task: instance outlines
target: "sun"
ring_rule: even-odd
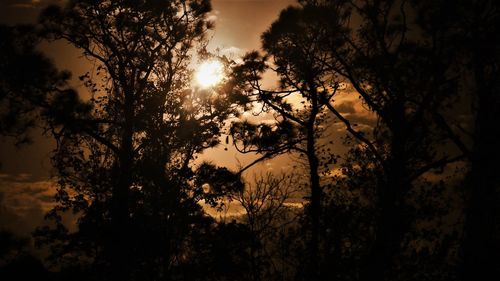
[[[195,79],[197,84],[202,88],[208,88],[212,87],[216,85],[223,79],[224,75],[224,67],[221,62],[214,60],[206,61],[199,65],[199,66],[195,73]]]

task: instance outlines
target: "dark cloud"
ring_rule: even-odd
[[[335,108],[350,122],[353,127],[357,127],[357,130],[368,132],[375,127],[377,120],[377,116],[372,112],[366,108],[363,104],[361,100],[356,98],[356,96],[348,93],[340,97],[334,104]],[[339,123],[339,130],[345,130],[345,126],[343,126],[343,123]]]
[[[349,114],[356,113],[355,104],[353,101],[345,101],[341,103],[337,105],[336,104],[336,109],[342,114],[348,113]]]
[[[53,196],[55,192],[55,183],[49,180],[41,181],[33,181],[33,178],[27,174],[10,175],[6,174],[0,174],[0,229],[9,230],[18,235],[25,236],[29,236],[32,231],[38,226],[43,225],[43,219],[46,213],[54,204]]]

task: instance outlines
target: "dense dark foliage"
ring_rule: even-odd
[[[1,75],[0,86],[0,105],[2,109],[0,117],[0,135],[15,137],[18,144],[30,142],[30,130],[37,125],[36,121],[43,115],[42,111],[50,107],[53,100],[68,97],[67,99],[74,99],[77,94],[66,86],[71,73],[63,71],[58,71],[55,67],[36,47],[41,40],[32,26],[19,26],[13,27],[0,25],[0,36],[2,40],[0,44],[1,59],[0,70]]]
[[[206,31],[213,26],[206,18],[211,9],[210,1],[106,1],[74,0],[62,7],[52,6],[42,12],[38,26],[1,26],[0,103],[0,134],[17,138],[19,143],[27,141],[30,128],[38,124],[57,141],[51,160],[57,173],[56,206],[47,215],[47,224],[34,232],[37,245],[49,253],[43,262],[30,253],[28,242],[6,231],[0,232],[0,274],[28,278],[27,272],[48,280],[456,280],[477,280],[500,276],[500,196],[496,114],[500,105],[498,82],[500,8],[496,1],[304,0],[282,11],[278,18],[262,36],[262,50],[246,54],[241,65],[220,57],[230,75],[211,89],[192,87],[190,63],[197,47],[201,56],[211,56],[204,51]],[[42,40],[65,40],[81,51],[94,68],[80,77],[89,92],[80,94],[68,87],[69,74],[56,69],[35,47]],[[231,141],[238,152],[258,155],[255,161],[237,171],[195,160],[204,150],[218,146],[227,128],[226,145]],[[243,178],[243,173],[257,163],[286,154],[296,161],[294,171]],[[275,88],[263,88],[262,76],[273,71],[279,82]],[[242,119],[240,112],[257,110],[261,118]],[[242,209],[235,217],[225,217],[228,205]],[[219,210],[216,216],[207,215],[207,205]],[[67,225],[63,217],[70,217],[76,226]],[[334,136],[343,135],[342,143]]]

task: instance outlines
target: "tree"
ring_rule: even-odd
[[[39,278],[39,280],[49,280],[49,273],[43,265],[41,261],[29,253],[29,238],[17,237],[9,231],[1,230],[0,233],[0,274],[3,276],[15,276],[16,278],[25,279]]]
[[[41,40],[37,35],[34,26],[10,26],[0,25],[0,36],[3,40],[0,44],[0,51],[2,63],[0,65],[0,106],[2,110],[0,114],[0,135],[13,137],[17,139],[17,144],[23,144],[31,141],[29,130],[36,126],[44,127],[43,123],[37,121],[42,117],[42,109],[48,107],[56,96],[70,92],[67,82],[70,77],[70,73],[57,70],[50,60],[35,48]]]
[[[39,231],[40,243],[51,243],[55,259],[85,263],[95,274],[94,279],[110,278],[114,280],[170,279],[173,268],[184,262],[183,255],[189,235],[203,214],[199,201],[206,198],[215,205],[215,196],[223,194],[225,188],[239,187],[237,176],[232,182],[223,184],[216,182],[210,192],[204,193],[201,183],[206,171],[232,173],[211,165],[202,165],[199,171],[194,170],[193,161],[196,154],[207,148],[217,145],[224,119],[230,114],[229,101],[223,94],[215,95],[212,90],[198,91],[189,89],[190,74],[189,65],[193,47],[203,40],[205,32],[212,24],[205,19],[211,8],[209,1],[71,1],[64,7],[53,6],[46,9],[41,17],[42,32],[49,38],[66,40],[81,51],[94,66],[93,70],[80,77],[89,90],[90,98],[87,104],[91,109],[83,116],[69,110],[50,123],[58,144],[53,159],[59,178],[57,205],[48,216],[56,220],[56,229],[47,227]],[[62,214],[71,210],[78,215],[78,231],[72,234],[61,224]],[[78,104],[72,97],[63,96],[64,104]]]
[[[440,33],[449,47],[449,52],[453,54],[461,80],[461,93],[472,101],[471,112],[473,123],[467,130],[460,126],[450,126],[450,132],[461,132],[471,139],[472,145],[468,146],[468,172],[466,188],[464,237],[461,254],[462,261],[460,274],[462,280],[474,280],[499,275],[499,260],[500,234],[499,230],[500,222],[498,205],[499,191],[497,165],[492,165],[499,156],[500,151],[495,143],[497,137],[496,114],[499,103],[499,88],[497,83],[499,58],[499,44],[494,40],[490,40],[499,34],[498,24],[500,19],[500,8],[495,1],[465,1],[457,1],[453,6],[447,1],[429,2],[425,1],[421,4],[420,25],[427,30],[433,30]]]
[[[335,156],[329,153],[322,163],[319,155],[323,144],[319,141],[324,130],[326,104],[327,96],[333,96],[339,88],[339,84],[335,77],[326,72],[317,40],[321,38],[319,32],[313,26],[305,25],[304,21],[310,20],[311,13],[304,17],[296,8],[289,8],[281,12],[279,19],[262,35],[262,43],[266,55],[262,56],[254,51],[244,56],[242,65],[235,67],[234,76],[240,88],[248,97],[247,102],[258,102],[262,107],[262,112],[274,114],[274,123],[253,124],[246,121],[233,123],[231,133],[237,149],[244,153],[256,152],[262,155],[256,162],[281,154],[293,152],[302,154],[307,160],[310,189],[308,212],[310,219],[309,233],[306,237],[309,261],[306,278],[316,279],[319,272],[317,267],[322,197],[323,190],[320,181],[320,164],[333,164]],[[261,76],[267,69],[272,71],[279,77],[279,86],[275,89],[264,89],[261,85]],[[267,63],[267,59],[272,59],[272,63]],[[300,100],[294,103],[292,99]]]
[[[232,194],[231,198],[243,208],[245,212],[243,216],[242,223],[247,226],[250,234],[249,261],[250,265],[249,268],[251,280],[268,280],[277,279],[290,278],[293,266],[288,266],[294,263],[294,257],[291,255],[284,256],[279,254],[285,246],[287,252],[292,252],[292,243],[286,243],[287,233],[297,222],[298,215],[296,210],[288,205],[292,200],[296,199],[300,186],[298,178],[292,174],[284,174],[276,176],[268,172],[267,174],[254,177],[254,181],[238,192]]]
[[[246,225],[233,220],[232,222],[225,222],[211,223],[210,227],[196,229],[190,240],[192,244],[191,250],[187,254],[189,255],[188,262],[184,264],[179,268],[184,280],[252,280],[250,272],[251,268],[250,264],[251,258],[249,254],[253,237]]]
[[[405,1],[299,1],[301,5],[284,11],[271,28],[273,36],[264,36],[264,40],[269,39],[267,48],[271,43],[287,63],[300,61],[304,76],[320,73],[333,81],[333,86],[323,87],[328,83],[317,83],[315,88],[325,89],[318,101],[346,126],[347,131],[363,146],[369,150],[377,164],[383,168],[383,175],[377,184],[378,190],[376,194],[379,209],[374,245],[366,260],[363,279],[383,280],[393,266],[395,254],[399,253],[405,236],[412,226],[412,210],[407,201],[415,182],[428,172],[445,167],[449,164],[467,158],[468,150],[457,135],[451,131],[445,115],[447,108],[452,107],[458,96],[453,53],[449,53],[445,41],[428,30],[418,26],[414,16],[420,7]],[[353,128],[353,124],[339,112],[331,102],[341,81],[348,83],[366,106],[377,115],[378,121],[371,138]],[[446,148],[450,144],[457,145],[458,153]],[[283,67],[282,72],[289,71],[293,67]],[[312,64],[316,68],[306,68]],[[281,30],[272,27],[282,26]]]
[[[443,109],[453,103],[457,80],[451,70],[453,66],[452,58],[439,37],[433,37],[421,30],[422,34],[408,31],[416,26],[411,16],[415,14],[415,7],[404,1],[302,1],[301,13],[317,15],[314,21],[316,28],[323,36],[319,41],[324,59],[321,61],[330,72],[332,76],[337,75],[345,79],[360,97],[363,103],[376,114],[379,120],[371,140],[361,133],[354,130],[349,120],[340,114],[331,103],[325,104],[335,116],[346,125],[348,131],[373,154],[379,165],[383,167],[384,175],[382,180],[378,185],[377,200],[379,204],[379,213],[374,245],[368,258],[363,279],[383,280],[394,261],[394,255],[399,252],[404,237],[412,223],[411,211],[406,201],[415,181],[427,172],[464,158],[467,155],[460,153],[449,153],[441,148],[444,143],[452,143],[453,140],[436,120],[436,116],[442,117]]]

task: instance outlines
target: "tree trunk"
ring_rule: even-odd
[[[306,271],[306,280],[320,280],[321,276],[321,262],[319,253],[320,235],[320,222],[321,210],[322,192],[320,184],[320,178],[318,173],[319,165],[319,161],[316,152],[316,143],[315,126],[319,111],[318,95],[314,81],[311,77],[308,81],[308,86],[310,91],[311,109],[306,127],[307,132],[306,141],[306,152],[309,166],[310,186],[311,190],[310,205],[311,235],[308,245],[309,260]]]
[[[133,125],[134,111],[131,93],[126,93],[124,108],[124,122],[122,130],[121,143],[117,164],[118,180],[112,191],[111,219],[112,235],[110,243],[112,244],[111,249],[112,253],[111,260],[112,280],[117,281],[123,281],[130,280],[131,270],[131,263],[130,261],[132,253],[130,250],[132,248],[130,235],[131,231],[129,218],[130,214],[129,205],[129,195],[133,180],[132,176],[133,170]]]
[[[378,192],[378,204],[380,212],[378,215],[374,241],[368,255],[364,269],[361,273],[361,280],[378,281],[387,280],[387,275],[393,267],[395,255],[399,252],[405,234],[408,230],[409,226],[409,218],[405,215],[404,195],[410,188],[408,181],[408,173],[406,165],[407,161],[407,156],[405,150],[406,138],[404,116],[404,109],[401,105],[393,118],[390,128],[392,135],[390,142],[391,144],[390,158],[384,170],[385,174],[385,181],[382,182]]]
[[[307,155],[309,166],[309,172],[311,188],[310,208],[311,230],[311,236],[309,242],[308,248],[310,256],[309,259],[309,267],[305,276],[311,280],[318,280],[320,267],[319,266],[320,262],[319,257],[319,240],[320,226],[321,200],[321,192],[320,180],[318,172],[319,161],[316,155],[314,129],[309,129],[307,135]]]
[[[468,184],[464,233],[464,241],[462,246],[463,264],[462,280],[486,280],[492,278],[489,276],[500,276],[500,187],[500,174],[498,162],[500,158],[500,149],[498,145],[498,109],[500,105],[500,95],[496,80],[497,72],[487,73],[488,62],[491,58],[486,50],[475,50],[476,55],[474,72],[477,96],[477,103],[474,142],[474,148],[471,161],[471,170],[469,175]]]

